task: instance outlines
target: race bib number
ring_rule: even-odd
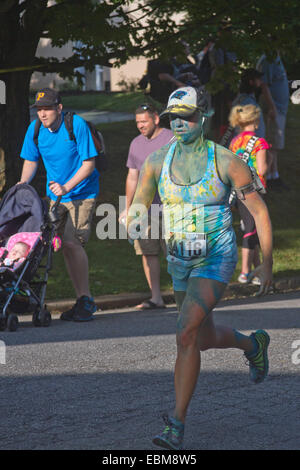
[[[205,235],[204,224],[204,208],[203,204],[171,204],[166,207],[164,205],[165,228],[166,238],[168,246],[168,260],[175,262],[188,262],[195,258],[207,256],[207,236]]]
[[[205,257],[207,253],[207,238],[205,234],[197,233],[182,233],[180,238],[176,237],[176,239],[173,237],[170,238],[168,245],[169,247],[170,259],[171,261],[171,257],[180,258],[188,261],[194,258],[199,257]]]

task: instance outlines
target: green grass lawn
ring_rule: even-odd
[[[286,149],[280,153],[279,165],[281,177],[292,187],[290,191],[281,193],[269,192],[266,201],[270,211],[274,233],[274,278],[300,276],[300,194],[299,190],[300,160],[299,138],[300,106],[290,105],[288,116],[286,134]],[[100,218],[95,216],[91,238],[87,246],[87,251],[90,262],[90,273],[91,289],[94,296],[127,292],[149,291],[144,276],[140,257],[135,256],[133,247],[125,240],[99,240],[96,235],[96,227]],[[126,164],[128,148],[131,141],[138,133],[134,121],[98,125],[104,136],[110,161],[110,169],[101,176],[101,191],[98,203],[111,203],[118,209],[119,196],[125,194],[125,181],[127,173]],[[47,299],[57,299],[73,297],[74,293],[63,263],[62,252],[57,252],[54,256],[53,270],[48,283]],[[74,108],[79,109],[79,100],[83,109],[104,109],[105,105],[123,111],[134,110],[136,105],[141,103],[142,94],[133,94],[136,100],[133,106],[127,104],[132,98],[131,94],[119,96],[115,94],[103,104],[99,95],[87,95],[84,102],[82,97],[72,97]],[[162,273],[161,286],[163,290],[171,288],[171,281],[166,269],[166,261],[161,258]],[[234,225],[237,235],[239,248],[241,244],[241,237],[238,227],[238,215],[234,213]],[[236,280],[240,270],[240,261],[232,280]],[[69,106],[65,97],[64,102],[65,106]],[[124,108],[118,106],[122,101]]]
[[[103,92],[95,93],[83,93],[66,95],[62,95],[62,99],[64,107],[79,110],[113,111],[134,113],[135,109],[141,104],[149,102],[155,103],[158,108],[161,109],[162,105],[152,100],[149,96],[145,96],[144,91],[138,91],[127,93],[122,92],[108,93]],[[30,98],[30,103],[33,104],[34,100],[34,94]]]
[[[143,92],[121,93],[108,93],[90,94],[74,96],[67,96],[62,99],[65,107],[77,109],[92,109],[102,111],[134,112],[137,106],[145,101],[145,98]]]

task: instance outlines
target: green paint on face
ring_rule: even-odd
[[[203,119],[201,115],[196,115],[194,120],[186,120],[179,116],[171,118],[170,125],[171,129],[179,142],[187,144],[194,142],[197,138],[202,137],[203,133]]]

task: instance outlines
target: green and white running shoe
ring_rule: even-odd
[[[268,347],[270,342],[270,338],[267,332],[263,330],[257,330],[256,332],[251,334],[250,337],[257,342],[258,348],[257,352],[253,354],[245,354],[245,356],[249,362],[249,367],[250,377],[253,382],[257,384],[263,381],[266,377],[268,373],[269,368],[268,353]]]
[[[153,438],[153,443],[158,446],[168,449],[177,450],[182,450],[183,439],[184,435],[184,424],[180,422],[174,418],[170,417],[167,415],[162,415],[166,425],[162,433],[158,435]]]

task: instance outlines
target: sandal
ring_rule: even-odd
[[[136,308],[140,310],[145,310],[158,309],[162,309],[167,307],[164,305],[160,305],[155,303],[150,300],[146,300],[141,304],[135,307]]]

